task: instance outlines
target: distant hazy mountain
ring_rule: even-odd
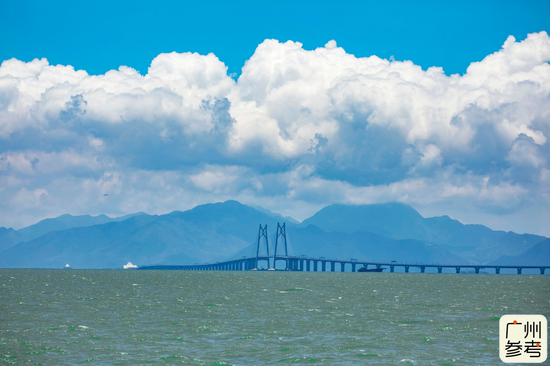
[[[259,211],[269,215],[280,220],[284,222],[288,222],[291,224],[299,224],[299,221],[298,221],[293,218],[289,216],[283,216],[279,214],[271,212],[271,211],[257,205],[251,205],[249,206]]]
[[[503,255],[510,255],[524,252],[546,238],[541,236],[526,234],[521,235],[512,232],[494,231],[482,225],[465,225],[446,216],[430,218],[424,218],[415,210],[411,207],[400,203],[390,203],[386,204],[362,205],[353,206],[341,205],[332,205],[324,208],[311,217],[301,223],[303,227],[312,224],[326,231],[347,232],[365,231],[389,238],[396,239],[414,239],[429,243],[444,245],[452,252],[466,259],[479,262],[487,262],[495,259]]]
[[[402,261],[412,263],[462,263],[470,261],[485,263],[503,255],[527,253],[545,238],[538,236],[493,231],[481,225],[464,225],[446,216],[426,219],[409,206],[397,204],[355,206],[334,205],[325,208],[300,225],[264,209],[259,210],[233,201],[228,202],[202,205],[184,212],[177,211],[161,216],[143,214],[131,217],[112,219],[105,216],[87,216],[75,217],[67,215],[47,220],[22,230],[0,229],[0,238],[32,238],[0,252],[0,267],[61,268],[68,262],[73,268],[96,268],[119,267],[128,262],[142,265],[155,264],[184,264],[212,262],[253,255],[259,226],[267,224],[272,253],[277,222],[285,220],[290,244],[290,254],[318,257],[380,261]],[[548,256],[542,247],[539,256]]]
[[[0,252],[10,247],[11,247],[21,241],[22,241],[21,235],[15,230],[11,228],[8,228],[0,227]]]
[[[545,240],[535,245],[524,253],[516,256],[503,256],[490,263],[493,264],[516,265],[550,265],[550,238]]]
[[[218,261],[223,260],[244,248],[254,241],[260,223],[265,224],[274,232],[278,219],[235,201],[228,201],[224,203],[202,205],[185,212],[178,211],[160,216],[140,215],[123,221],[51,232],[31,241],[21,243],[3,252],[0,261],[1,267],[20,267],[61,268],[68,262],[73,268],[94,268],[119,267],[128,262],[140,264],[175,264]]]
[[[143,214],[143,212],[132,214],[115,218],[111,218],[105,215],[92,216],[88,215],[74,216],[67,214],[54,218],[45,219],[33,225],[16,231],[12,229],[0,228],[0,251],[11,247],[20,242],[28,241],[39,237],[50,232],[64,230],[71,228],[91,226],[111,222],[118,222],[134,216]]]

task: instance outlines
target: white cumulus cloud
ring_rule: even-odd
[[[157,55],[145,76],[125,65],[101,75],[90,75],[69,65],[50,65],[46,59],[23,62],[16,59],[4,60],[0,67],[0,183],[0,226],[31,224],[34,218],[63,213],[67,208],[72,213],[127,213],[142,210],[157,212],[187,208],[200,203],[230,199],[262,205],[302,219],[324,205],[332,203],[365,203],[400,201],[428,210],[436,206],[462,219],[474,210],[477,215],[511,215],[526,209],[548,211],[550,135],[550,36],[542,31],[519,41],[510,36],[500,50],[469,66],[465,75],[447,75],[437,66],[424,70],[412,61],[387,60],[376,56],[360,58],[348,53],[333,40],[314,50],[305,50],[300,42],[264,40],[245,64],[237,81],[231,78],[224,63],[213,54],[175,53]],[[547,228],[538,231],[550,235]]]

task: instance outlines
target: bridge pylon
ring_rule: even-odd
[[[276,268],[277,254],[277,249],[279,238],[280,237],[285,240],[284,241],[285,257],[288,257],[288,249],[287,240],[286,227],[286,223],[283,223],[282,227],[278,222],[277,224],[277,230],[275,242],[274,259],[273,264],[273,268]],[[289,266],[288,259],[285,259],[286,264],[285,269],[289,269]]]
[[[260,248],[261,244],[261,239],[265,237],[265,244],[267,252],[267,257],[269,257],[269,245],[268,240],[267,225],[267,223],[263,229],[261,223],[259,226],[258,238],[257,245],[257,249],[255,265],[256,269],[258,269],[259,255]],[[269,268],[269,258],[267,267]]]

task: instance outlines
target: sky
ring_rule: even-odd
[[[447,215],[462,222],[484,224],[494,229],[550,236],[550,36],[550,1],[378,2],[327,1],[261,2],[185,2],[181,1],[131,2],[0,1],[0,226],[19,228],[66,213],[116,216],[141,211],[156,215],[232,198],[302,220],[331,203],[360,204],[399,202],[411,205],[426,217]]]

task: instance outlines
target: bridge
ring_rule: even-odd
[[[438,273],[443,273],[443,269],[448,268],[454,269],[456,273],[461,273],[461,269],[469,269],[479,274],[482,269],[493,269],[495,274],[499,274],[502,269],[516,269],[518,275],[525,269],[539,269],[542,276],[550,266],[530,265],[492,265],[470,264],[418,264],[390,262],[380,262],[334,259],[329,259],[322,257],[316,258],[304,256],[293,256],[288,254],[286,223],[280,226],[278,222],[274,254],[269,256],[269,247],[267,231],[267,224],[264,229],[260,224],[256,249],[256,255],[254,256],[207,264],[177,265],[161,265],[139,266],[138,270],[196,270],[229,271],[276,270],[277,262],[284,262],[284,271],[344,272],[348,271],[355,272],[360,268],[372,269],[389,268],[389,272],[395,272],[395,268],[402,268],[406,274],[413,268],[418,269],[420,273],[426,273],[427,268],[436,268]],[[284,255],[276,255],[280,237],[282,247],[284,241]],[[267,255],[260,255],[262,240],[265,244]],[[265,267],[260,267],[260,263],[265,263]]]

